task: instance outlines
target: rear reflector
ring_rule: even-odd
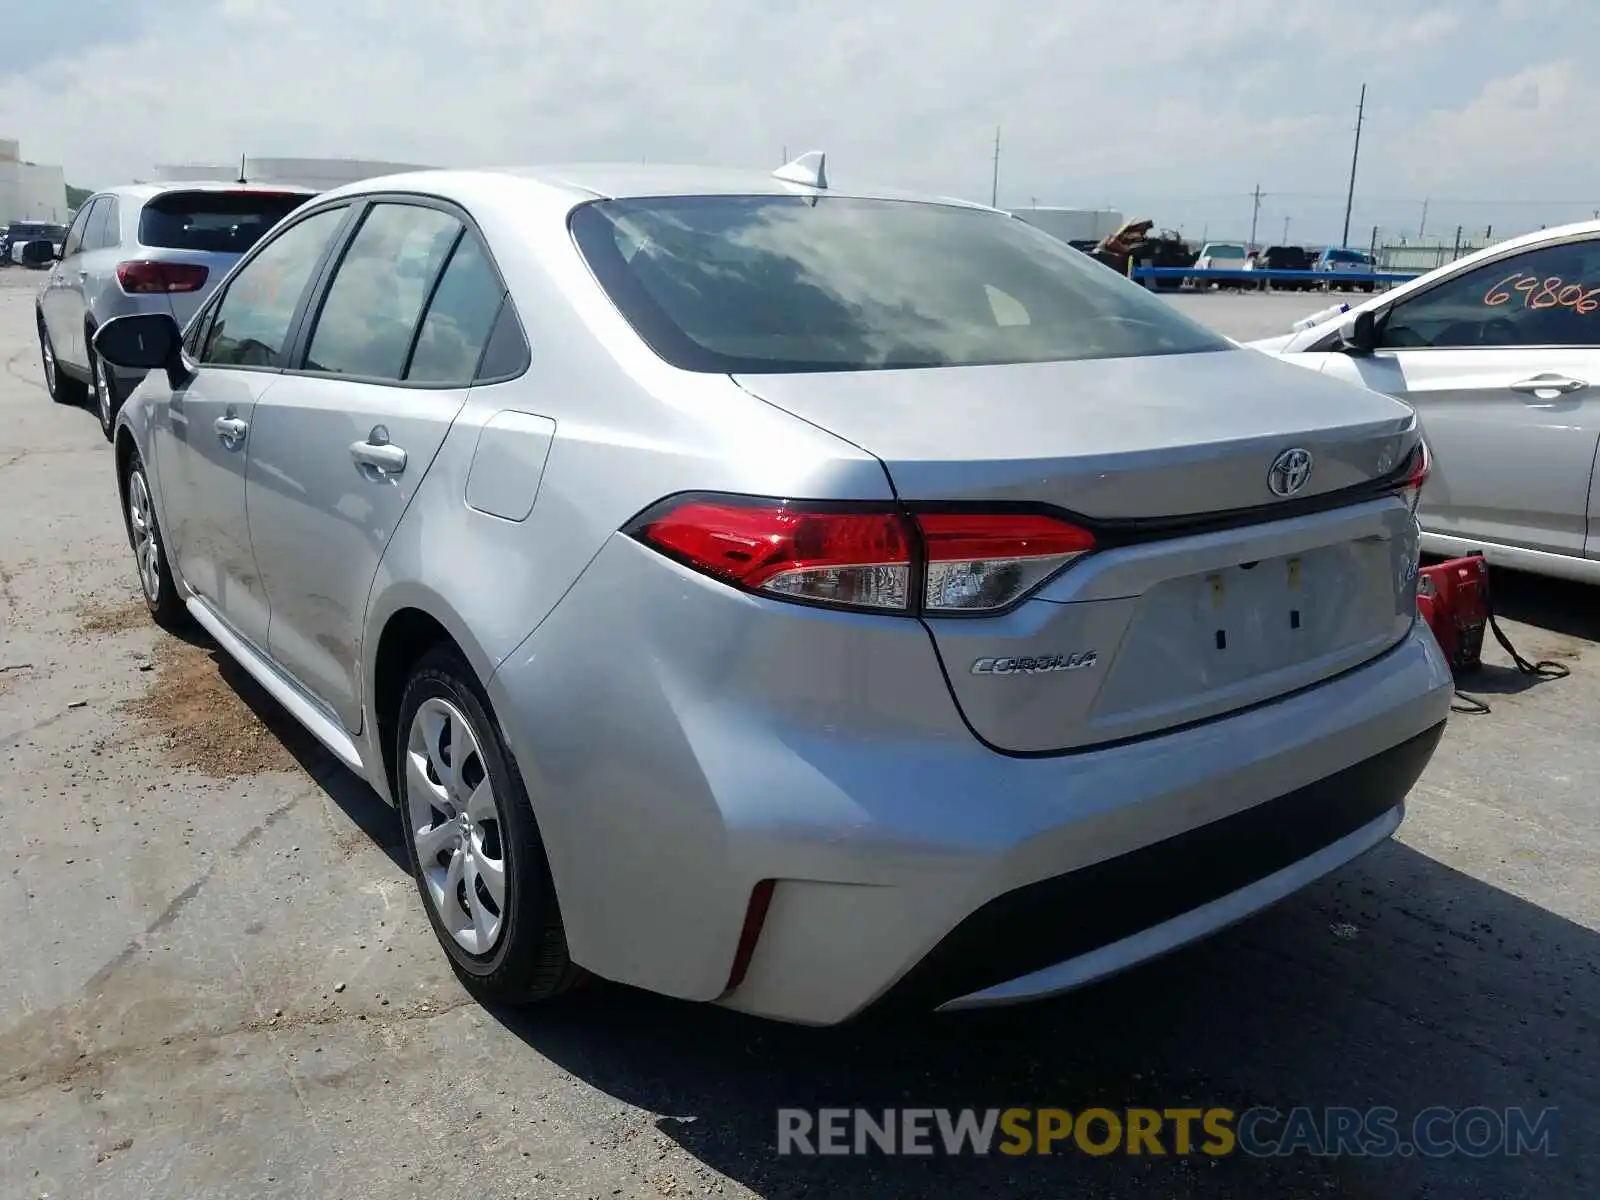
[[[1419,441],[1408,458],[1400,485],[1396,489],[1396,493],[1407,500],[1414,513],[1420,499],[1420,493],[1431,473],[1431,453],[1425,441]]]
[[[999,611],[1017,602],[1071,561],[1095,547],[1090,532],[1048,515],[974,512],[907,512],[869,507],[799,505],[778,501],[699,497],[666,502],[645,514],[626,532],[694,569],[746,590],[779,598],[836,607],[900,613],[971,614]]]
[[[118,264],[116,274],[123,291],[130,294],[161,294],[194,292],[204,285],[208,277],[208,269],[205,265],[144,260],[130,260]]]
[[[1003,608],[1031,590],[1069,562],[1094,548],[1094,537],[1086,530],[1048,516],[1029,514],[976,514],[924,513],[917,516],[926,548],[927,562],[924,605],[931,612],[979,612]]]

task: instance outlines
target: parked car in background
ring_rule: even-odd
[[[65,226],[48,222],[30,221],[12,221],[0,235],[0,264],[9,265],[24,264],[29,256],[25,256],[22,249],[30,243],[42,241],[51,245],[53,250],[62,244],[66,231]]]
[[[1252,270],[1278,270],[1309,271],[1313,269],[1313,259],[1303,247],[1279,245],[1268,247],[1253,256],[1249,263]],[[1317,285],[1314,280],[1276,280],[1266,285],[1277,290],[1311,290]]]
[[[1327,248],[1322,251],[1315,261],[1312,269],[1335,276],[1343,274],[1370,274],[1377,271],[1376,259],[1370,253],[1346,248]],[[1351,283],[1332,278],[1324,286],[1344,290],[1355,288],[1365,292],[1374,292],[1376,285],[1372,282]]]
[[[91,345],[96,327],[115,316],[139,312],[164,312],[182,327],[235,262],[276,223],[315,194],[311,189],[231,183],[183,183],[164,185],[132,185],[97,193],[84,203],[66,234],[59,259],[40,293],[36,313],[46,386],[57,402],[80,403],[93,391],[103,431],[108,438],[121,400],[142,375],[120,373],[98,360]]]
[[[1200,270],[1243,270],[1247,268],[1248,253],[1247,248],[1243,243],[1220,242],[1206,242],[1199,251],[1192,266]],[[1214,284],[1220,289],[1242,287],[1244,283],[1231,280],[1196,280],[1196,285],[1204,289]]]
[[[1469,255],[1300,331],[1251,344],[1324,375],[1361,383],[1414,405],[1436,462],[1419,508],[1424,550],[1451,556],[1481,549],[1494,564],[1600,584],[1600,490],[1594,475],[1600,432],[1600,222],[1588,222],[1533,233]]]
[[[1445,723],[1453,687],[1438,645],[1416,619],[1416,494],[1427,472],[1413,412],[1390,398],[1245,351],[1056,239],[990,208],[827,183],[818,155],[775,174],[633,166],[396,175],[329,191],[290,216],[243,259],[185,330],[160,310],[109,320],[93,339],[101,358],[148,374],[116,419],[114,463],[142,593],[157,622],[193,619],[341,760],[397,804],[421,901],[450,964],[476,995],[504,1002],[544,999],[589,973],[673,996],[811,1024],[837,1023],[873,1004],[965,1008],[1050,996],[1162,953],[1274,902],[1389,837]]]

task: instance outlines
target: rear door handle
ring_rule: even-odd
[[[222,442],[230,449],[236,448],[244,439],[248,430],[248,425],[244,420],[234,417],[226,416],[215,419],[213,427]]]
[[[1583,389],[1590,385],[1586,381],[1551,373],[1547,373],[1509,384],[1510,390],[1523,394],[1530,394],[1540,398],[1553,398],[1557,395],[1569,394]]]
[[[353,443],[348,447],[352,458],[369,478],[388,477],[402,473],[407,465],[408,456],[405,450],[390,443],[387,429],[382,426],[375,426],[366,440]]]

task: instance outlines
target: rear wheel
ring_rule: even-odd
[[[188,610],[180,598],[176,582],[170,568],[142,460],[135,453],[128,468],[124,492],[125,523],[135,556],[142,594],[148,609],[158,625],[170,630],[182,628],[188,621]]]
[[[433,929],[463,984],[484,999],[503,1002],[530,1002],[552,997],[568,989],[582,974],[571,962],[548,862],[523,782],[471,667],[455,647],[443,644],[426,653],[409,680],[401,701],[395,748],[398,807],[402,817],[409,860]]]
[[[81,404],[87,395],[87,387],[79,380],[62,374],[47,327],[42,313],[35,313],[46,389],[53,401],[63,404]]]

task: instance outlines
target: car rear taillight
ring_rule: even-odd
[[[204,285],[208,277],[208,269],[205,265],[144,260],[130,260],[118,264],[116,272],[119,283],[125,292],[131,294],[161,294],[194,292]]]
[[[1395,490],[1397,494],[1406,500],[1413,513],[1417,510],[1420,498],[1420,493],[1431,472],[1431,454],[1425,441],[1419,441],[1408,457],[1400,481]]]
[[[885,507],[697,497],[668,501],[647,512],[627,529],[632,536],[690,567],[745,590],[778,598],[831,606],[887,612],[955,615],[994,612],[1017,602],[1068,563],[1095,547],[1092,533],[1048,515],[974,512],[906,512]]]

